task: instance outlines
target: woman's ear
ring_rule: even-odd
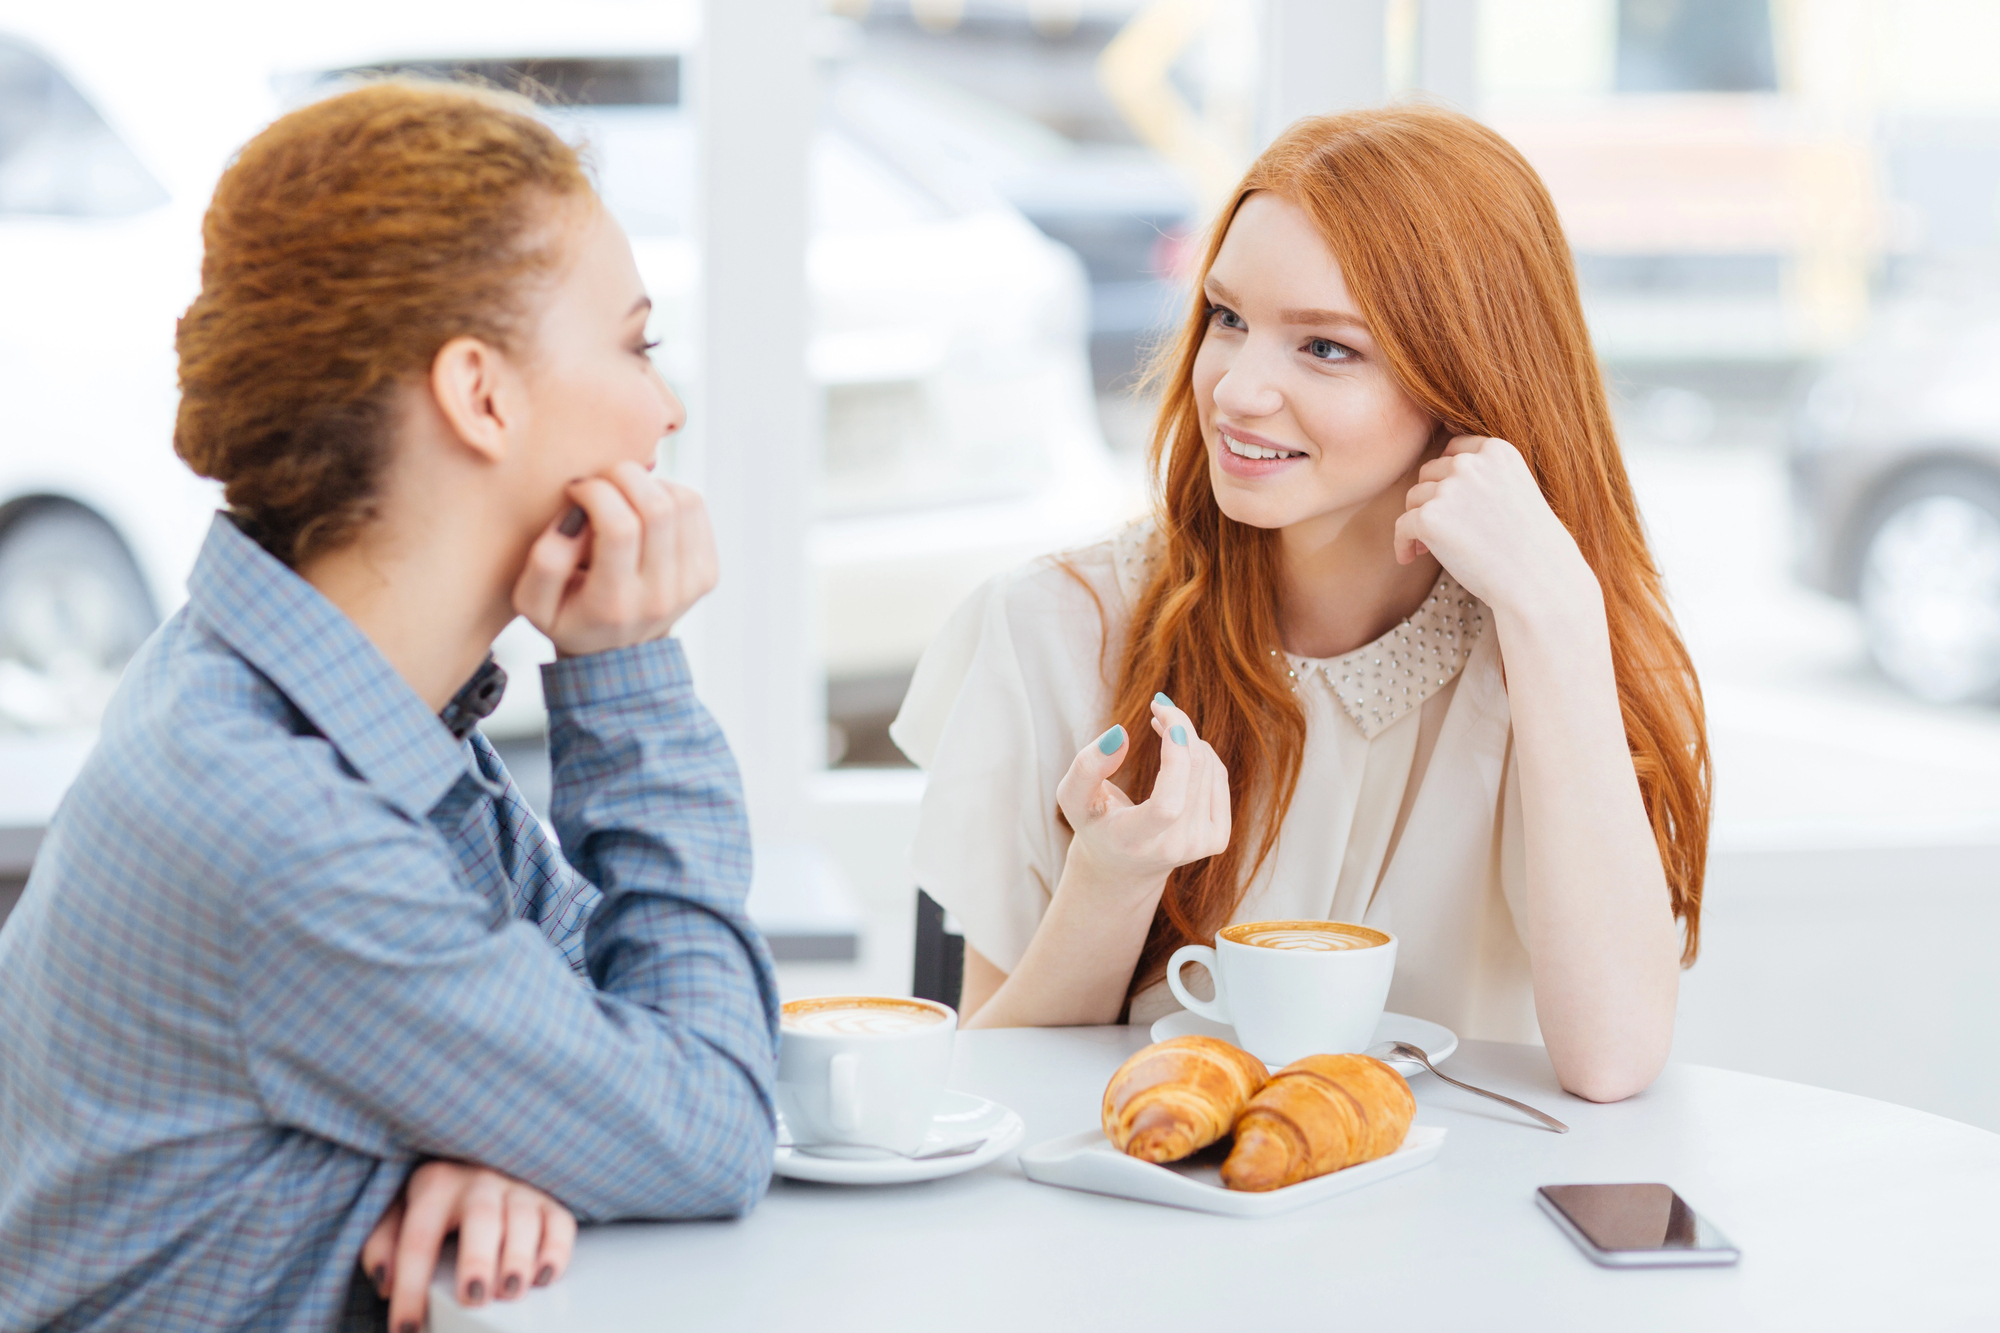
[[[429,386],[434,403],[453,433],[461,443],[490,462],[501,462],[507,455],[509,430],[515,423],[514,370],[500,350],[480,339],[464,336],[452,339],[439,349],[432,363]]]
[[[1461,433],[1453,428],[1449,423],[1439,421],[1435,425],[1424,452],[1424,462],[1441,456],[1452,438]]]

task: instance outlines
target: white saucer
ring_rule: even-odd
[[[1440,1024],[1386,1011],[1377,1026],[1370,1045],[1389,1041],[1405,1041],[1425,1051],[1434,1065],[1443,1063],[1457,1049],[1458,1039],[1454,1032]],[[1234,1028],[1181,1009],[1160,1019],[1151,1026],[1150,1035],[1155,1042],[1176,1037],[1196,1035],[1209,1036],[1240,1046]],[[1386,1061],[1407,1079],[1425,1071],[1420,1062],[1392,1059]]]
[[[781,1127],[781,1141],[775,1152],[774,1169],[778,1175],[800,1180],[839,1184],[898,1184],[937,1179],[977,1169],[1013,1150],[1026,1134],[1022,1117],[1003,1105],[966,1093],[948,1090],[942,1096],[929,1133],[917,1152],[927,1153],[984,1140],[978,1150],[959,1155],[921,1160],[896,1156],[868,1159],[829,1158],[799,1151],[786,1141]]]
[[[1128,1156],[1114,1148],[1098,1130],[1090,1130],[1027,1148],[1019,1158],[1024,1175],[1039,1183],[1236,1217],[1267,1217],[1340,1195],[1425,1164],[1436,1156],[1447,1133],[1442,1127],[1412,1125],[1399,1149],[1388,1156],[1265,1193],[1233,1191],[1221,1185],[1218,1154],[1206,1151],[1182,1162],[1156,1165]]]

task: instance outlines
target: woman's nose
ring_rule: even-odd
[[[1217,408],[1226,416],[1241,419],[1261,418],[1275,414],[1283,406],[1283,396],[1266,373],[1263,358],[1250,348],[1246,347],[1239,351],[1215,386],[1214,399]]]
[[[675,433],[685,424],[686,414],[684,404],[662,378],[658,383],[666,411],[661,432],[662,436]]]

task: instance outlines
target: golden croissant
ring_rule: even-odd
[[[1158,1163],[1180,1159],[1228,1135],[1244,1105],[1267,1079],[1267,1068],[1256,1058],[1228,1043],[1210,1037],[1184,1036],[1147,1046],[1122,1063],[1109,1082],[1101,1105],[1104,1135],[1119,1149],[1141,1160]]]
[[[1220,1171],[1224,1185],[1232,1190],[1265,1191],[1276,1189],[1387,1155],[1400,1147],[1414,1116],[1415,1101],[1404,1078],[1390,1066],[1361,1054],[1305,1056],[1276,1072],[1250,1100],[1236,1121],[1234,1146]]]

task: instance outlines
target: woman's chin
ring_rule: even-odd
[[[1246,486],[1226,476],[1216,477],[1211,475],[1212,490],[1220,510],[1230,520],[1249,527],[1274,530],[1284,528],[1313,517],[1320,511],[1314,506],[1300,503],[1297,494],[1285,495],[1272,488],[1260,486]]]

